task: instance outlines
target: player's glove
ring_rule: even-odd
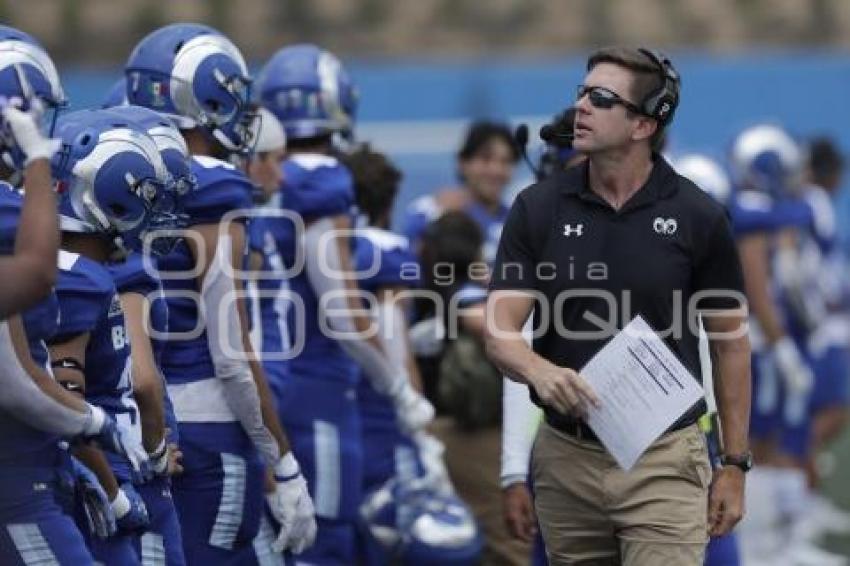
[[[436,356],[441,352],[445,343],[444,337],[445,333],[445,329],[442,320],[435,316],[416,323],[411,326],[408,333],[412,352],[417,355],[425,357]]]
[[[102,448],[126,458],[131,465],[134,474],[143,480],[149,479],[152,474],[147,453],[141,443],[120,429],[115,421],[99,407],[89,404],[89,418],[82,435],[85,439],[94,441]]]
[[[306,482],[300,472],[298,464],[290,451],[278,461],[274,469],[275,490],[266,495],[267,504],[274,518],[280,525],[280,531],[272,547],[274,551],[279,552],[289,549],[295,554],[299,554],[312,545],[315,540],[317,528],[313,503],[308,491]]]
[[[41,131],[38,125],[42,111],[40,104],[36,99],[32,99],[29,111],[22,110],[12,101],[7,102],[0,111],[3,119],[5,134],[26,156],[25,165],[36,159],[50,159],[60,146],[60,140],[47,138]]]
[[[435,410],[432,404],[423,396],[412,387],[406,379],[404,383],[393,396],[393,402],[396,414],[399,424],[403,430],[411,434],[423,428],[433,421],[435,414]]]
[[[105,539],[115,534],[117,530],[116,518],[111,506],[107,495],[103,489],[94,473],[76,459],[72,458],[75,488],[76,493],[82,500],[84,513],[90,532],[101,539]]]
[[[814,378],[813,373],[803,359],[793,340],[786,336],[782,338],[774,344],[771,350],[772,358],[790,395],[800,395],[808,393],[812,389]]]
[[[131,483],[124,483],[121,486],[116,497],[110,504],[116,518],[116,522],[118,530],[121,534],[140,534],[148,528],[150,522],[147,510],[143,500]]]

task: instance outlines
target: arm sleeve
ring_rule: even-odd
[[[327,298],[320,301],[320,307],[325,309],[319,315],[325,318],[330,328],[336,332],[351,335],[357,331],[348,307],[345,282],[339,277],[333,277],[323,271],[329,269],[332,273],[339,274],[342,268],[337,246],[327,245],[321,250],[321,234],[334,229],[332,218],[325,217],[306,227],[304,240],[307,276],[317,296]],[[346,352],[365,372],[374,388],[381,393],[393,396],[407,380],[404,366],[395,366],[387,356],[364,339],[356,338],[339,339],[339,344]]]
[[[234,280],[225,270],[225,262],[230,262],[232,241],[226,237],[219,237],[216,255],[205,276],[201,291],[201,307],[206,323],[207,338],[216,376],[222,380],[226,392],[228,404],[251,440],[270,465],[274,465],[280,457],[278,444],[264,424],[259,396],[249,363],[245,358],[241,329],[235,298],[236,292]],[[226,304],[229,308],[220,308]]]
[[[503,488],[518,482],[525,482],[528,474],[532,447],[542,414],[541,409],[532,403],[527,386],[507,378],[503,378],[503,422],[501,467],[500,480]],[[530,342],[532,328],[531,317],[522,330],[526,338]]]
[[[67,407],[51,398],[39,388],[21,364],[13,345],[7,321],[2,321],[0,325],[0,357],[4,362],[4,371],[0,372],[0,387],[4,393],[0,397],[0,409],[6,411],[21,421],[26,422],[43,431],[69,437],[77,436],[85,431],[90,419],[90,413],[81,413]]]
[[[405,368],[408,357],[407,327],[406,318],[402,309],[395,301],[382,301],[377,304],[376,314],[378,325],[378,338],[389,361],[394,367]],[[404,378],[404,371],[396,372],[397,379]]]

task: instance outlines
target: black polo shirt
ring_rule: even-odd
[[[701,380],[696,327],[696,308],[688,304],[695,299],[700,309],[723,309],[739,307],[739,301],[729,296],[730,292],[743,294],[743,278],[738,254],[725,209],[687,179],[677,174],[663,158],[655,155],[653,168],[647,182],[617,211],[589,188],[586,162],[525,189],[515,200],[503,229],[491,281],[491,290],[530,290],[539,296],[534,309],[535,328],[539,333],[533,341],[534,351],[554,364],[579,370],[613,335],[639,313],[666,342],[697,380]],[[704,401],[693,408],[678,424],[692,422],[705,411]],[[717,291],[713,298],[701,298],[696,292]],[[548,416],[556,416],[554,409],[545,407]],[[532,398],[540,404],[532,388]]]

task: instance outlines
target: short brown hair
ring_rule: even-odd
[[[403,175],[384,154],[373,150],[368,143],[364,143],[348,154],[341,156],[341,160],[351,173],[353,178],[356,200],[359,210],[368,216],[371,225],[379,221],[390,212],[399,188]]]
[[[619,46],[612,46],[599,49],[590,55],[587,62],[587,71],[591,70],[600,63],[610,63],[632,71],[633,79],[629,96],[638,107],[643,108],[643,103],[649,95],[661,89],[664,80],[657,64],[647,55],[638,48]],[[656,131],[650,139],[652,151],[658,151],[663,143],[664,133],[664,125],[658,120],[658,126]]]

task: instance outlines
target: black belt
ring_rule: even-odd
[[[557,430],[579,440],[600,443],[599,439],[590,427],[582,421],[570,417],[552,414],[547,412],[545,416],[545,420],[548,425]],[[683,429],[697,422],[692,419],[687,419],[676,423],[663,434]]]
[[[580,440],[599,443],[599,439],[590,427],[582,421],[571,418],[546,414],[545,419],[548,425],[561,432]]]

